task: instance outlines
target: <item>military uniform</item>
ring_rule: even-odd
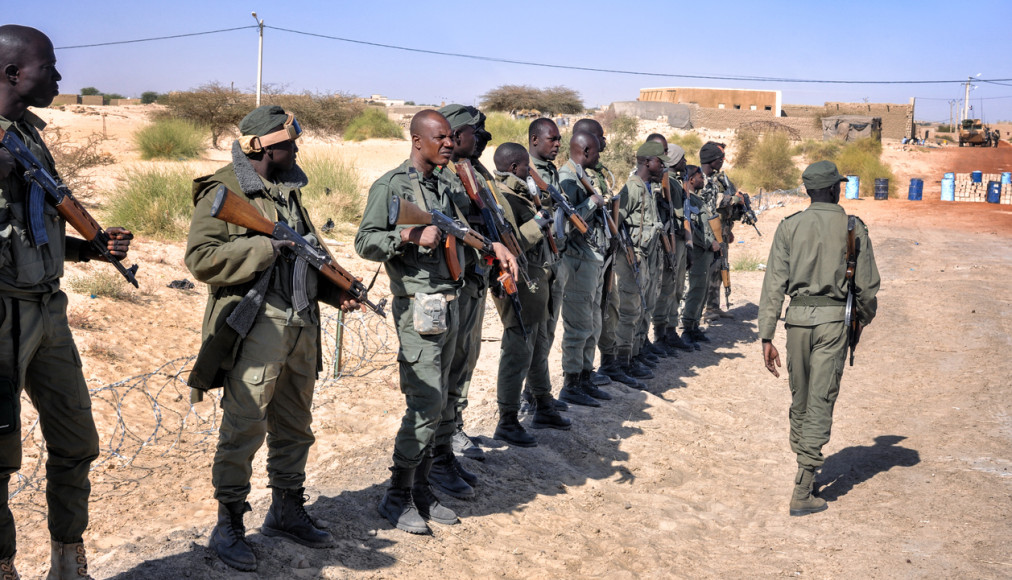
[[[733,222],[741,217],[741,206],[735,203],[737,190],[733,183],[729,180],[725,172],[719,171],[709,177],[701,192],[701,196],[707,206],[707,210],[711,217],[720,216],[722,239],[730,246],[727,242],[731,239]],[[720,310],[722,280],[720,272],[720,262],[716,261],[709,269],[706,302],[706,309],[717,314]]]
[[[673,208],[669,205],[662,193],[658,192],[656,201],[661,219],[665,227],[669,227],[674,232],[675,244],[674,268],[670,267],[668,261],[662,257],[662,269],[657,300],[652,321],[657,335],[655,342],[664,339],[667,329],[674,329],[678,326],[679,308],[684,293],[686,272],[686,244],[683,231],[685,194],[681,183],[672,171],[666,177],[669,181]]]
[[[355,240],[355,249],[363,258],[384,263],[393,296],[392,310],[400,344],[398,355],[401,389],[405,396],[407,405],[395,442],[393,460],[395,467],[414,468],[422,461],[423,451],[433,442],[437,427],[446,408],[451,368],[461,322],[457,303],[464,281],[453,281],[442,250],[401,243],[400,232],[406,226],[392,226],[388,223],[390,199],[395,195],[430,210],[438,210],[450,216],[458,215],[446,182],[435,177],[424,178],[415,171],[408,160],[375,182],[370,190],[366,207]],[[415,328],[411,305],[416,293],[445,295],[447,302],[446,329],[443,333],[420,335]],[[464,250],[458,244],[458,259],[464,264]]]
[[[656,301],[661,267],[661,251],[659,238],[662,226],[656,202],[648,184],[634,173],[620,193],[620,220],[629,232],[639,264],[639,279],[627,260],[619,258],[615,267],[620,301],[619,322],[616,335],[619,346],[619,356],[637,356],[647,339],[647,334]]]
[[[271,488],[296,489],[303,487],[309,450],[315,440],[311,428],[311,403],[317,375],[322,369],[318,298],[339,306],[342,292],[328,281],[319,279],[315,268],[305,269],[305,301],[301,310],[295,306],[296,278],[302,276],[295,261],[285,251],[275,255],[268,237],[211,216],[211,207],[220,184],[240,196],[270,221],[282,221],[315,244],[317,234],[301,201],[300,187],[305,185],[306,177],[297,166],[273,182],[258,176],[240,151],[232,163],[207,176],[194,180],[194,208],[184,260],[194,277],[210,286],[203,328],[204,344],[209,346],[218,334],[231,332],[224,321],[257,283],[266,285],[263,301],[246,336],[234,336],[233,345],[223,359],[203,348],[194,368],[203,368],[202,357],[215,356],[218,370],[209,380],[191,376],[191,384],[205,388],[223,386],[222,419],[212,475],[216,498],[223,503],[244,502],[249,492],[253,458],[269,433],[267,469]]]
[[[592,192],[585,191],[571,159],[560,170],[560,182],[563,192],[567,195],[575,209],[588,224],[597,247],[590,246],[585,236],[572,236],[568,239],[563,259],[564,279],[562,314],[564,329],[562,344],[562,365],[564,373],[568,375],[590,372],[593,368],[596,345],[601,332],[601,297],[604,256],[600,251],[606,244],[601,211],[591,199]],[[599,192],[603,181],[601,174],[588,175]]]
[[[619,319],[619,295],[615,272],[615,261],[625,259],[616,251],[612,250],[606,258],[602,284],[610,289],[606,296],[602,293],[602,328],[598,342],[598,346],[603,359],[617,356],[618,350],[618,344],[616,340],[616,331]],[[606,201],[610,201],[611,191],[608,181],[605,176],[606,168],[600,164],[596,170],[588,170],[587,173]],[[616,243],[613,239],[611,245]]]
[[[691,221],[693,245],[692,250],[692,265],[688,272],[688,289],[686,293],[681,315],[684,331],[683,338],[692,339],[693,331],[697,329],[702,312],[708,286],[708,277],[715,255],[711,248],[715,238],[709,224],[710,215],[707,211],[705,203],[698,193],[692,193],[686,192],[689,202],[700,211],[692,215]]]
[[[549,263],[551,286],[551,297],[546,330],[549,349],[554,342],[557,325],[563,301],[564,275],[565,270],[562,266],[561,256],[564,251],[567,238],[564,234],[561,238],[556,230],[556,245],[560,253],[559,257],[550,256]],[[562,193],[559,171],[552,161],[535,159],[532,155],[530,159],[531,170],[536,171],[543,180]],[[542,194],[542,206],[551,211],[555,212],[555,203],[548,194]]]
[[[65,261],[86,261],[83,255],[86,241],[66,236],[66,223],[49,203],[45,204],[42,218],[49,243],[36,248],[30,240],[26,200],[29,188],[17,167],[0,182],[0,354],[0,382],[9,432],[0,435],[0,480],[3,484],[3,505],[0,509],[0,560],[13,557],[16,547],[15,524],[7,502],[10,475],[20,470],[22,457],[20,412],[22,386],[28,394],[39,415],[40,428],[47,445],[46,486],[49,532],[52,540],[64,544],[80,543],[88,523],[89,467],[99,452],[99,440],[92,415],[90,395],[81,369],[81,360],[67,320],[67,296],[59,289]],[[38,132],[46,123],[27,110],[17,124],[0,117],[0,128],[16,133],[49,173],[58,178],[53,159]]]

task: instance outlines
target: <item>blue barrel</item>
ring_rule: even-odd
[[[941,180],[941,201],[954,201],[954,178],[945,178]]]
[[[923,184],[923,180],[919,178],[911,178],[908,193],[908,200],[913,201],[918,201],[922,200]]]
[[[1007,184],[1012,183],[1012,172],[1003,172],[1001,175],[1001,183],[1003,184]]]
[[[945,179],[950,179],[954,180],[955,178],[955,173],[951,172],[947,172],[949,173],[945,173],[943,177]]]
[[[848,175],[847,177],[848,181],[845,190],[845,199],[859,199],[859,193],[860,179],[858,175]]]
[[[874,184],[874,200],[887,200],[889,195],[889,178],[876,178]]]
[[[1001,183],[997,181],[988,181],[986,200],[989,203],[997,204],[1000,203],[1001,191]]]
[[[982,172],[980,171],[975,171],[970,174],[971,178],[971,182],[976,183],[981,183],[982,181]]]

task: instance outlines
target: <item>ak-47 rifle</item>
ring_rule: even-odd
[[[580,234],[587,236],[588,242],[593,243],[589,233],[589,227],[587,223],[566,198],[558,189],[548,183],[538,174],[536,170],[532,169],[530,173],[530,177],[534,182],[536,186],[539,190],[548,194],[556,206],[562,210],[566,218]]]
[[[614,196],[610,203],[610,214],[608,217],[618,230],[617,238],[620,250],[624,253],[627,262],[634,272],[634,276],[638,291],[644,311],[646,310],[646,302],[641,280],[639,259],[636,255],[633,241],[624,223],[620,218],[620,196]]]
[[[435,225],[446,237],[447,243],[443,246],[446,253],[448,267],[454,280],[459,280],[461,273],[461,267],[456,255],[456,240],[458,239],[466,245],[480,252],[490,264],[496,258],[491,241],[469,227],[437,210],[426,211],[414,203],[392,195],[388,210],[388,224],[393,225]],[[525,340],[528,338],[528,331],[522,320],[522,306],[519,299],[517,287],[512,275],[500,264],[500,274],[497,279],[503,291],[509,299],[515,311],[520,329]],[[450,240],[455,240],[451,245]]]
[[[662,173],[661,186],[663,196],[668,206],[669,218],[663,227],[661,234],[661,240],[667,265],[673,272],[677,267],[677,248],[675,234],[677,219],[675,215],[674,210],[670,187],[670,176],[666,167]]]
[[[742,193],[743,201],[743,211],[741,220],[744,224],[752,226],[760,237],[763,236],[757,227],[757,216],[752,207],[750,197],[747,193]],[[761,195],[761,189],[760,191],[760,197]]]
[[[720,263],[721,277],[724,288],[726,305],[730,309],[730,303],[729,299],[731,292],[729,271],[728,250],[727,243],[723,236],[722,225],[722,219],[719,215],[709,220],[709,224],[720,247],[719,255]]]
[[[533,177],[529,174],[526,180],[526,184],[530,196],[539,216],[548,221],[542,229],[544,236],[547,241],[553,257],[559,257],[559,251],[555,240],[555,236],[553,232],[551,216],[547,215],[548,213],[543,207],[541,201],[539,191]],[[537,173],[534,169],[530,173]]]
[[[855,302],[856,296],[856,283],[855,278],[858,249],[855,230],[856,222],[856,216],[848,216],[848,222],[846,268],[847,294],[845,314],[845,325],[847,329],[847,341],[850,353],[848,365],[853,366],[855,349],[860,339],[863,327],[857,319]]]
[[[211,210],[212,216],[227,222],[270,236],[275,239],[294,242],[289,250],[315,268],[328,280],[349,295],[352,299],[369,308],[380,316],[385,317],[386,298],[375,304],[368,299],[368,290],[364,284],[339,265],[330,254],[324,243],[318,249],[284,222],[274,222],[260,214],[255,207],[221,184],[216,191]]]
[[[112,264],[135,288],[139,286],[135,276],[137,265],[126,268],[119,259],[113,256],[108,249],[109,235],[77,200],[63,183],[57,181],[41,164],[15,133],[0,129],[0,143],[24,169],[24,178],[31,184],[27,198],[27,209],[29,230],[34,246],[42,246],[49,242],[43,219],[43,206],[48,201],[67,222],[85,238],[104,260]]]
[[[456,172],[468,196],[480,211],[488,234],[492,241],[502,243],[515,257],[521,277],[532,291],[536,289],[536,284],[530,279],[527,271],[528,263],[525,255],[510,224],[506,220],[497,201],[487,187],[480,186],[473,167],[469,160],[465,159],[455,163]]]

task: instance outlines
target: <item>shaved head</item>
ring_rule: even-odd
[[[504,172],[509,172],[512,165],[519,164],[528,159],[528,152],[522,145],[515,143],[509,142],[501,144],[496,150],[494,156],[494,162],[497,170]]]
[[[411,160],[416,169],[427,177],[431,175],[433,170],[439,166],[444,166],[448,163],[453,152],[453,144],[452,133],[449,123],[444,116],[437,111],[429,109],[417,113],[412,119],[409,129],[412,143]]]
[[[21,64],[27,48],[32,46],[34,42],[43,41],[51,47],[51,42],[45,34],[34,28],[18,25],[2,25],[0,29],[0,68],[9,64]]]
[[[56,60],[53,44],[47,36],[37,29],[18,25],[0,25],[0,89],[0,115],[9,120],[19,121],[28,107],[48,107],[59,92],[58,83],[62,78],[56,68]]]
[[[603,127],[596,119],[586,118],[578,121],[574,124],[573,129],[574,135],[580,133],[594,135],[599,141],[599,151],[603,152],[606,148],[607,144]]]
[[[437,111],[429,109],[415,114],[410,123],[409,132],[411,136],[420,135],[423,130],[433,122],[437,123],[441,120],[447,127],[449,131],[449,125],[444,116]]]
[[[557,125],[550,119],[543,117],[533,120],[529,126],[528,135],[529,141],[535,137],[544,137],[553,128],[558,131]]]

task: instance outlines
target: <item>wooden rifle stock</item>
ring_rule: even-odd
[[[558,256],[559,252],[552,229],[551,222],[542,228],[546,239],[547,239],[550,250],[553,256]],[[544,209],[538,192],[533,191],[529,193],[533,203],[539,214]],[[531,169],[529,175],[537,174],[537,170]]]
[[[402,198],[397,198],[397,213],[394,223],[398,225],[433,225],[433,215],[412,202]],[[443,250],[449,272],[453,280],[458,281],[462,273],[462,267],[458,258],[457,249],[457,236],[444,233]],[[487,242],[472,230],[468,230],[463,240],[468,246],[483,252]]]
[[[574,227],[578,231],[582,234],[586,234],[589,229],[587,222],[578,214],[574,213],[570,213],[566,217]],[[550,194],[549,186],[548,185],[535,169],[531,169],[530,175],[539,189],[542,191]]]
[[[729,267],[727,262],[726,247],[723,237],[721,218],[718,216],[709,220],[709,224],[713,232],[717,242],[721,245],[721,278],[723,285],[726,290],[730,288],[729,271]]]

